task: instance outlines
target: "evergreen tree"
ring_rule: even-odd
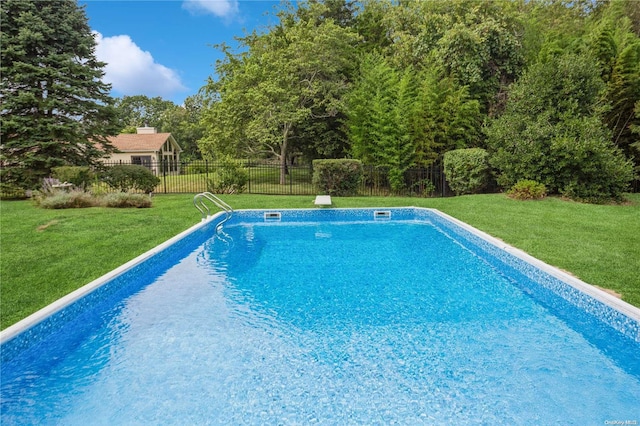
[[[366,164],[389,167],[390,184],[395,191],[403,190],[405,170],[417,165],[428,166],[446,150],[477,146],[480,138],[481,115],[479,101],[470,98],[467,88],[456,85],[453,79],[439,79],[435,71],[417,72],[410,66],[401,71],[394,68],[389,61],[377,53],[365,55],[361,65],[360,77],[347,97],[347,116],[346,125],[351,143],[351,154]]]
[[[631,126],[640,124],[634,112],[634,106],[640,99],[640,38],[633,43],[625,47],[617,57],[613,68],[608,88],[611,110],[606,114],[605,119],[613,133],[613,140],[626,153],[629,158],[633,158],[638,153],[633,150],[632,144],[637,141],[637,137],[631,131]],[[636,159],[636,164],[640,164],[640,160]]]
[[[635,115],[634,108],[636,102],[640,101],[640,37],[634,33],[633,15],[630,3],[624,0],[616,0],[602,5],[599,16],[593,23],[593,28],[586,40],[588,47],[598,60],[602,77],[607,85],[606,99],[609,104],[609,109],[603,114],[604,121],[611,131],[614,143],[624,151],[627,157],[634,161],[636,168],[640,167],[640,154],[633,144],[638,141],[638,137],[632,131],[632,127],[640,124],[639,118]]]
[[[104,64],[96,60],[95,53],[95,40],[88,25],[84,10],[71,0],[53,0],[44,2],[21,0],[6,0],[1,3],[1,45],[0,85],[2,103],[1,158],[3,184],[14,185],[24,188],[35,188],[42,177],[47,176],[53,167],[64,165],[88,165],[111,150],[106,137],[116,133],[115,114],[109,95],[110,86],[102,82]]]
[[[360,29],[366,40],[372,27],[391,42],[378,48],[398,70],[412,65],[416,70],[433,69],[437,67],[441,78],[453,78],[457,86],[468,86],[469,95],[480,102],[481,111],[490,115],[497,115],[502,110],[504,94],[508,85],[516,79],[525,65],[520,35],[523,31],[512,2],[500,0],[489,1],[468,0],[420,1],[381,2],[387,7],[383,14],[379,13],[375,16],[379,23]],[[380,6],[364,2],[363,16],[370,12],[366,9],[380,10]],[[367,22],[360,19],[358,23]]]

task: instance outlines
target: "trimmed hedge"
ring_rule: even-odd
[[[456,195],[479,193],[489,184],[490,170],[487,151],[480,148],[469,148],[449,151],[444,154],[444,173],[451,189]]]
[[[151,193],[160,182],[159,178],[155,176],[151,170],[144,166],[138,165],[116,165],[108,168],[103,177],[103,179],[108,185],[121,191],[126,192],[133,190],[139,190],[145,193]]]
[[[363,169],[361,161],[350,159],[321,159],[313,161],[313,184],[320,193],[335,196],[345,196],[356,195],[363,178]]]

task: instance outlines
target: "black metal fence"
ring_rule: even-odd
[[[440,196],[451,195],[447,185],[440,165],[432,165],[431,167],[410,169],[405,174],[405,187],[401,190],[392,191],[388,177],[388,169],[382,167],[364,166],[364,178],[357,194],[364,196],[385,196],[390,195],[413,196]],[[284,179],[281,179],[281,165],[272,163],[246,161],[243,165],[248,175],[248,179],[244,192],[254,194],[293,195],[312,195],[318,192],[312,181],[313,171],[311,165],[287,165],[284,174]],[[196,193],[210,190],[210,181],[225,164],[204,160],[197,160],[188,162],[181,162],[176,169],[176,164],[153,163],[144,164],[160,179],[160,184],[155,188],[155,193]],[[105,167],[129,163],[117,162],[106,162]],[[105,184],[100,184],[101,190],[111,191]]]
[[[404,187],[399,190],[392,190],[389,180],[389,171],[386,167],[364,166],[364,178],[356,195],[365,196],[395,196],[440,197],[453,195],[446,182],[441,163],[436,163],[429,167],[408,169],[404,175]],[[282,184],[281,182],[281,166],[277,163],[244,161],[243,166],[249,176],[244,192],[254,194],[293,195],[314,195],[318,193],[312,182],[313,171],[310,165],[287,165]],[[210,181],[224,165],[219,163],[203,160],[197,160],[188,162],[173,163],[153,162],[144,164],[161,180],[159,184],[153,192],[166,194],[175,193],[197,193],[211,190]],[[18,191],[14,194],[2,188],[1,198],[20,198],[24,196],[24,191]],[[118,191],[97,180],[92,189],[105,192]],[[631,192],[640,192],[640,180],[633,180]],[[106,162],[103,167],[130,163],[121,162]],[[498,189],[494,187],[490,191]]]

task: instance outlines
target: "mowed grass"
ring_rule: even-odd
[[[112,209],[100,208],[57,210],[38,209],[30,201],[1,201],[0,208],[0,324],[3,329],[61,297],[108,272],[199,222],[200,217],[192,202],[193,195],[156,195],[151,209]],[[415,206],[436,208],[511,244],[546,262],[569,272],[587,282],[620,293],[623,299],[640,307],[640,194],[629,195],[630,202],[624,205],[587,205],[554,198],[525,202],[512,200],[501,194],[444,198],[415,198],[371,197],[333,198],[334,207],[376,207]],[[236,209],[255,208],[314,208],[312,196],[241,195],[221,196]]]

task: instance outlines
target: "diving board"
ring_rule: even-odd
[[[314,202],[315,205],[324,206],[328,206],[332,204],[331,197],[330,195],[317,195]]]

